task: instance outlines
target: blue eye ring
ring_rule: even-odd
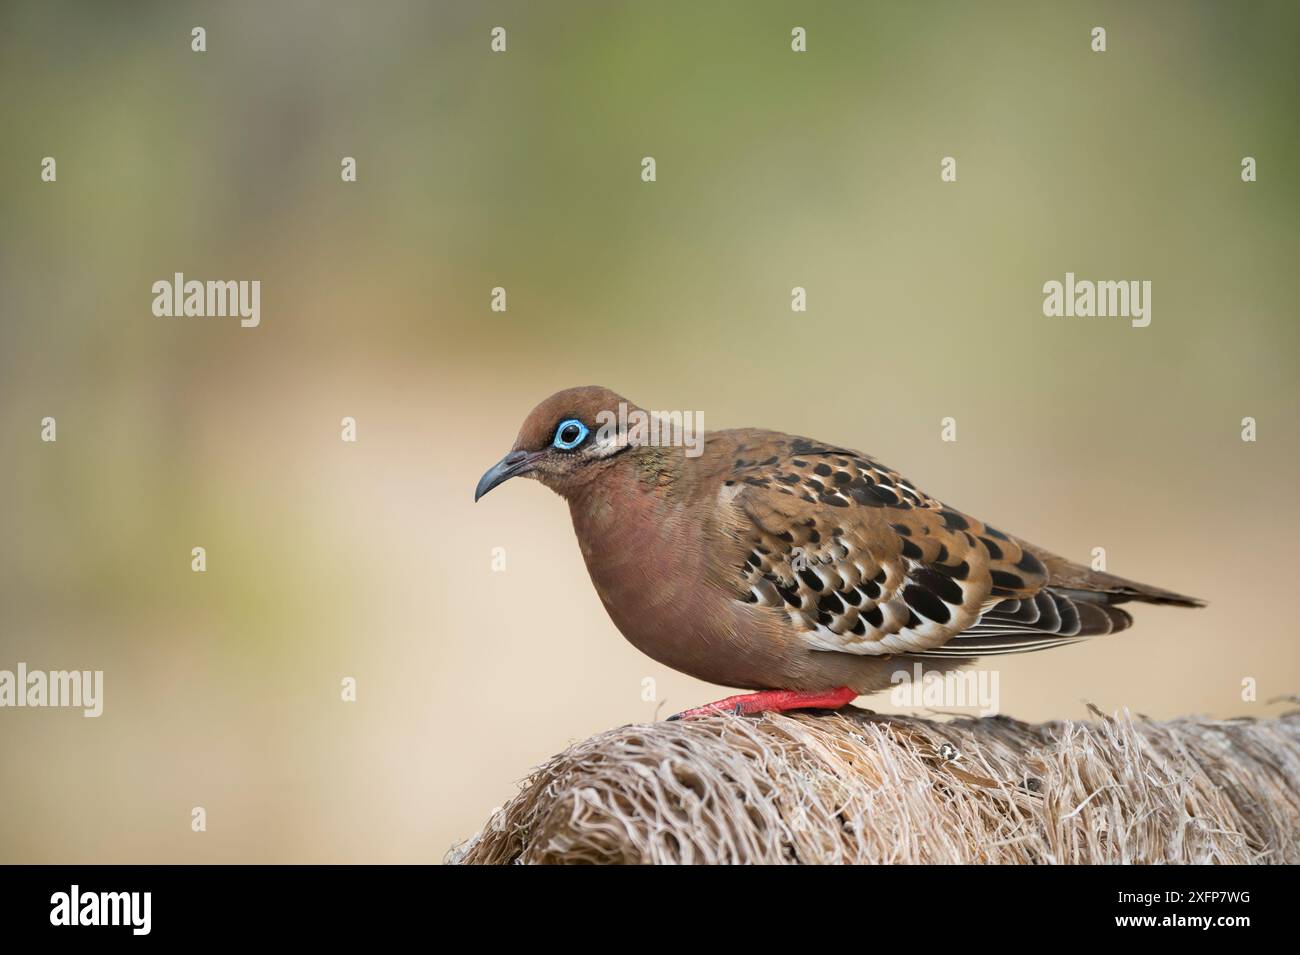
[[[564,451],[573,450],[585,440],[589,433],[589,428],[578,419],[570,418],[564,420],[557,426],[552,444],[554,448]],[[576,437],[572,432],[568,438],[565,431],[570,431],[576,428]]]

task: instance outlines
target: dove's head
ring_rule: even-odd
[[[596,479],[616,456],[631,447],[617,424],[638,408],[605,387],[585,386],[560,391],[541,402],[526,416],[512,449],[482,476],[475,490],[475,501],[511,477],[524,476],[536,479],[565,497]]]

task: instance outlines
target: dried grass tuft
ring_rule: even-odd
[[[1095,713],[1097,721],[1031,725],[1005,717],[936,721],[849,709],[833,714],[764,715],[623,726],[578,743],[540,767],[475,837],[449,851],[446,861],[465,864],[551,863],[1300,863],[1300,712],[1267,721],[1182,718],[1167,722]]]

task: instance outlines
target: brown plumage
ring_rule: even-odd
[[[695,458],[682,447],[646,446],[601,426],[626,400],[602,387],[562,390],[539,405],[526,419],[512,451],[480,481],[476,499],[512,475],[532,476],[569,501],[574,528],[594,586],[616,626],[638,649],[667,666],[721,685],[798,693],[724,701],[742,710],[838,704],[890,685],[890,674],[919,662],[925,669],[948,670],[976,657],[1041,649],[1127,629],[1132,617],[1118,605],[1131,601],[1199,606],[1201,601],[1074,564],[933,499],[895,471],[861,452],[760,428],[710,432]]]

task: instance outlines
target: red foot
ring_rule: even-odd
[[[671,720],[688,719],[722,714],[743,715],[764,712],[781,712],[791,710],[818,708],[837,709],[851,702],[858,694],[849,687],[841,687],[830,690],[810,692],[785,690],[775,690],[732,696],[716,702],[683,711],[667,719]]]

